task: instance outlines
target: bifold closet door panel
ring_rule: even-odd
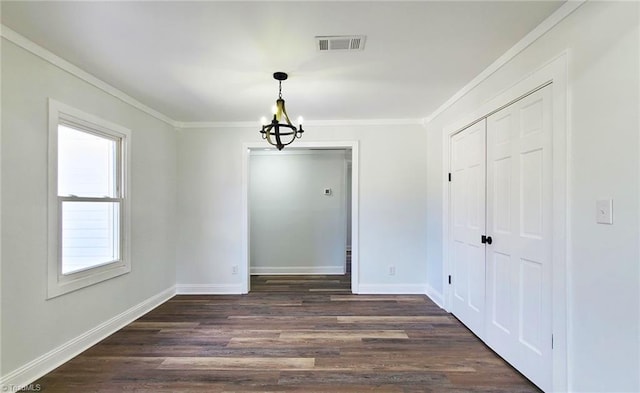
[[[487,118],[487,234],[492,237],[492,244],[486,247],[487,266],[486,297],[487,311],[485,325],[486,343],[525,375],[545,390],[551,387],[552,344],[551,309],[552,175],[551,86],[546,87],[531,94]]]
[[[484,335],[485,318],[485,246],[480,242],[485,230],[486,160],[485,142],[486,138],[486,122],[484,119],[453,136],[451,142],[451,168],[452,174],[451,189],[451,232],[449,249],[453,266],[452,282],[453,298],[452,310],[454,315],[482,339]]]

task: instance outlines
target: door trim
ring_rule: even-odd
[[[359,293],[359,211],[359,141],[353,141],[304,142],[300,140],[286,150],[317,149],[351,149],[352,153],[351,203],[351,239],[352,243],[351,252],[351,291],[355,294]],[[250,289],[250,226],[248,188],[250,150],[263,150],[269,146],[262,142],[255,142],[253,143],[243,143],[242,162],[242,261],[239,272],[243,278],[242,283],[242,293],[247,294]]]
[[[452,270],[448,247],[450,240],[450,184],[446,175],[450,167],[450,144],[452,136],[479,121],[499,109],[545,86],[550,84],[552,89],[552,114],[553,196],[552,287],[552,330],[554,346],[552,353],[552,391],[568,391],[568,347],[570,338],[568,334],[568,302],[569,274],[571,263],[568,245],[570,240],[568,203],[569,191],[567,174],[570,169],[570,148],[567,142],[570,135],[570,127],[568,113],[569,96],[568,91],[568,51],[564,51],[521,80],[492,100],[483,105],[471,114],[443,128],[443,200],[443,214],[442,253],[443,257],[442,276],[444,307],[447,311],[451,311],[452,297],[448,282],[448,277]]]

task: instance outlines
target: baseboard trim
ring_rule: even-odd
[[[441,308],[444,309],[444,299],[443,294],[435,290],[431,285],[427,284],[426,285],[426,289],[425,294],[437,305]]]
[[[24,386],[29,384],[53,370],[125,326],[172,298],[176,292],[175,287],[171,287],[151,297],[103,323],[52,350],[5,375],[0,378],[0,386],[4,387],[11,386]]]
[[[318,267],[251,267],[251,275],[345,275],[345,266],[320,266]]]
[[[176,287],[176,294],[183,295],[234,295],[243,294],[243,289],[241,284],[178,284]]]
[[[360,284],[358,288],[358,294],[417,294],[424,295],[426,292],[426,284]]]

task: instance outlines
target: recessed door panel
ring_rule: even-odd
[[[493,211],[495,219],[493,221],[493,232],[508,233],[511,231],[511,200],[510,196],[511,192],[511,157],[505,157],[495,160],[492,164],[493,169],[492,173],[494,181],[493,192]]]
[[[453,249],[454,272],[453,276],[456,277],[456,282],[460,281],[465,284],[468,280],[467,267],[468,263],[467,250],[466,244],[462,241],[454,240]],[[463,303],[467,303],[467,285],[454,285],[454,294],[457,300]]]
[[[536,97],[536,99],[530,101],[525,105],[520,108],[520,117],[521,121],[520,132],[523,137],[536,133],[540,133],[544,131],[544,125],[543,121],[544,117],[544,101],[542,97]]]
[[[519,327],[520,325],[519,337],[520,343],[525,346],[538,355],[542,355],[543,351],[543,327],[541,323],[544,319],[543,302],[543,268],[541,263],[525,259],[520,260],[520,291],[519,298],[521,303],[519,306],[520,313],[519,318]]]
[[[544,196],[543,183],[544,170],[543,163],[543,149],[536,149],[520,154],[520,183],[521,187],[520,194],[521,198],[520,205],[520,232],[522,236],[538,239],[541,239],[543,230],[543,209],[544,205],[543,200]]]
[[[500,330],[507,334],[511,334],[512,326],[512,301],[510,279],[511,281],[511,265],[510,256],[505,254],[496,252],[493,255],[492,271],[495,284],[493,287],[493,293],[491,306],[492,316],[491,321],[492,327]]]

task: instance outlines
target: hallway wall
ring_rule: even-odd
[[[250,263],[251,274],[344,274],[345,266],[346,234],[345,155],[345,150],[291,150],[278,151],[251,150],[249,169]],[[324,195],[324,189],[330,189],[330,195]]]

